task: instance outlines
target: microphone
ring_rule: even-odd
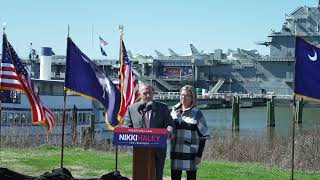
[[[137,109],[140,114],[143,114],[145,107],[146,109],[146,104],[148,103],[145,102],[143,102],[139,105],[138,105]]]
[[[153,102],[151,101],[147,103],[144,111],[146,112],[152,110],[152,108]]]

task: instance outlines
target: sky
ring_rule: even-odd
[[[105,58],[100,54],[99,41],[99,35],[110,44],[103,47],[108,55],[108,59],[118,59],[119,55],[120,34],[118,28],[121,23],[124,27],[124,40],[126,47],[134,54],[151,55],[155,56],[154,50],[158,50],[165,55],[169,55],[168,48],[173,49],[178,55],[192,54],[188,45],[192,42],[199,51],[212,52],[216,49],[221,49],[225,52],[229,49],[257,49],[260,54],[269,54],[269,49],[254,42],[266,40],[272,29],[279,31],[285,20],[285,14],[289,14],[302,5],[314,7],[318,5],[318,0],[187,0],[79,0],[0,0],[1,7],[0,14],[1,27],[5,22],[8,39],[18,53],[19,57],[27,57],[30,51],[30,45],[39,52],[41,47],[51,47],[56,55],[66,55],[68,24],[70,28],[70,37],[81,50],[91,58]]]

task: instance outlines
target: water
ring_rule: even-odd
[[[266,125],[267,121],[267,107],[255,107],[251,108],[240,108],[240,134],[245,135],[253,135],[261,134],[265,133],[268,129]],[[222,133],[227,131],[231,131],[232,123],[232,108],[227,108],[225,109],[216,109],[202,110],[206,120],[208,126],[211,130]],[[275,133],[280,135],[287,136],[291,136],[292,128],[292,107],[275,107]],[[320,107],[304,107],[303,112],[303,117],[302,124],[296,126],[298,130],[303,130],[320,128]]]

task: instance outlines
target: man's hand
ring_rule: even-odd
[[[169,136],[169,140],[172,141],[175,139],[175,134],[174,133],[170,133]]]
[[[199,165],[201,161],[201,157],[197,157],[196,155],[195,160],[195,164],[198,165]]]

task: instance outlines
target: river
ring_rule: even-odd
[[[267,106],[263,107],[241,108],[240,111],[240,135],[260,135],[264,133],[268,129],[266,125],[267,119]],[[208,109],[202,110],[206,120],[208,126],[211,130],[221,132],[221,133],[229,131],[230,132],[232,125],[232,108],[226,108],[224,109]],[[275,107],[275,133],[280,135],[287,136],[291,136],[292,124],[292,107]],[[298,125],[297,124],[297,128],[303,130],[315,128],[320,128],[320,107],[303,107],[303,113],[302,124]]]

